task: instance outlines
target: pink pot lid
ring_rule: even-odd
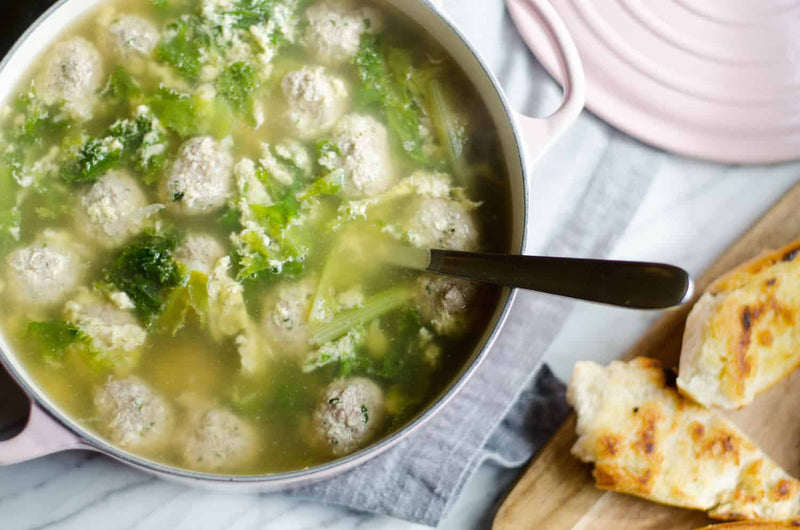
[[[571,32],[583,61],[587,79],[587,106],[600,117],[625,132],[647,143],[680,154],[727,163],[767,163],[800,159],[800,0],[589,0],[550,0]],[[556,58],[548,46],[522,32],[522,36],[549,72],[561,81],[561,74]],[[511,10],[511,15],[519,28],[520,11]]]

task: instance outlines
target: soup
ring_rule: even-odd
[[[3,107],[0,242],[3,254],[2,325],[5,336],[40,388],[79,424],[126,451],[168,465],[210,473],[259,474],[301,469],[345,456],[403,427],[438,396],[470,357],[497,304],[499,290],[397,266],[408,246],[504,252],[508,244],[508,191],[494,128],[475,91],[449,57],[417,27],[385,5],[338,0],[138,0],[108,3],[56,40],[34,65],[17,98]]]

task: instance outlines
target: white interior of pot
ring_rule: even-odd
[[[475,86],[485,103],[498,132],[510,180],[512,230],[510,251],[519,252],[523,245],[526,202],[523,165],[509,111],[503,98],[493,84],[493,79],[469,47],[465,46],[458,33],[449,24],[433,14],[430,7],[420,1],[398,0],[383,0],[418,23],[448,50]],[[14,95],[19,84],[28,74],[29,67],[62,33],[105,0],[63,0],[50,10],[49,15],[28,31],[23,38],[4,60],[0,72],[0,101],[7,102]],[[49,410],[62,418],[67,417],[56,404],[49,400],[27,376],[22,366],[14,356],[3,354],[5,362],[15,377]],[[70,427],[92,444],[131,464],[145,466],[149,469],[169,473],[170,468],[149,462],[110,446],[78,426]],[[468,371],[479,353],[493,336],[497,323],[503,316],[510,293],[506,290],[501,298],[490,325],[481,340],[480,345],[460,375]],[[367,449],[346,458],[338,468],[351,467],[365,458],[371,452]],[[377,445],[384,449],[401,433],[396,433]],[[0,335],[0,348],[5,352],[11,352],[6,339]],[[178,472],[188,478],[213,477],[197,473]],[[452,390],[452,386],[442,391],[442,397]],[[426,418],[432,412],[430,408],[421,415]],[[258,477],[241,477],[250,480]],[[320,467],[330,468],[331,464]]]

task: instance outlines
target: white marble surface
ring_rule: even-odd
[[[424,527],[396,520],[288,498],[280,495],[230,495],[194,490],[157,480],[96,455],[77,453],[58,455],[0,470],[0,527],[4,530],[45,528],[164,529],[305,529],[328,528],[342,530],[365,528],[380,530],[420,529]],[[800,177],[800,164],[748,168],[730,167],[684,159],[664,154],[650,170],[657,174],[641,207],[613,250],[613,258],[667,260],[699,273]],[[605,154],[610,143],[630,141],[586,113],[545,158],[534,173],[533,240],[542,245],[549,230],[560,222],[571,199]],[[515,108],[545,112],[539,101],[552,102],[559,89],[550,82],[544,92],[532,95],[525,89],[527,77],[544,75],[530,56],[505,60],[503,44],[517,38],[512,34],[500,0],[444,0],[447,10],[504,80],[504,85]],[[643,332],[656,315],[589,305],[578,305],[545,358],[560,377],[567,378],[575,360],[588,358],[606,361],[619,355]],[[486,528],[496,504],[518,472],[485,463],[470,480],[440,528],[464,530]]]

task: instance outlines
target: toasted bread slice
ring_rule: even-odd
[[[799,240],[779,250],[767,253],[740,266],[715,281],[697,303],[689,315],[683,340],[677,384],[680,391],[700,404],[730,409],[742,407],[751,402],[757,394],[765,390],[788,375],[800,365],[800,244]]]
[[[577,412],[577,440],[571,452],[583,461],[593,463],[596,485],[600,488],[626,493],[664,504],[708,511],[710,517],[721,519],[786,520],[800,516],[800,484],[766,456],[731,423],[713,411],[699,406],[679,394],[669,373],[665,372],[656,360],[638,358],[628,363],[613,362],[605,368],[591,362],[577,362],[568,387],[568,400]]]

